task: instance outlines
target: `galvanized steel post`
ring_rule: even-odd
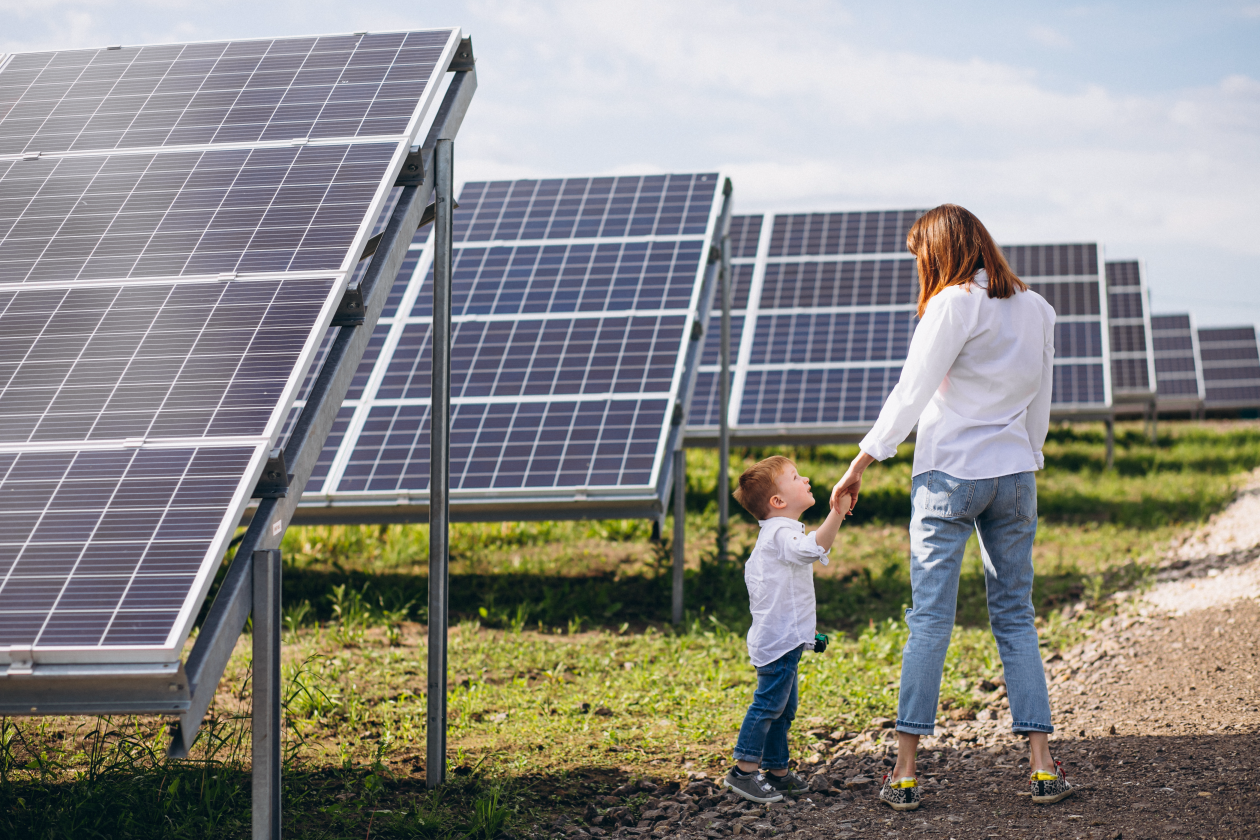
[[[278,549],[254,551],[252,557],[252,642],[253,646],[252,701],[252,840],[279,840],[281,835],[281,631],[281,555]]]
[[[680,626],[683,621],[684,595],[685,531],[686,452],[680,447],[674,454],[674,519],[672,585],[672,623]]]
[[[730,488],[729,484],[730,440],[729,417],[730,387],[731,290],[730,237],[727,229],[721,240],[721,260],[719,270],[719,288],[721,312],[720,328],[719,413],[719,465],[717,481],[718,513],[717,555],[719,564],[727,559],[729,539],[729,510]]]
[[[430,527],[426,757],[426,786],[432,790],[446,781],[447,661],[449,586],[449,453],[451,412],[450,407],[451,303],[453,193],[453,142],[449,139],[438,139],[435,151],[435,216],[433,277],[432,360],[430,435],[429,523]]]

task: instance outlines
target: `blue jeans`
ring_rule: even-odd
[[[1014,732],[1054,732],[1031,595],[1033,582],[1032,548],[1038,522],[1035,473],[1027,472],[988,479],[961,480],[939,471],[930,471],[912,478],[911,562],[913,607],[905,612],[911,635],[904,649],[896,730],[913,734],[933,734],[944,661],[956,615],[958,583],[966,544],[973,529],[978,533],[983,560],[990,622],[1002,660]]]
[[[798,664],[806,646],[802,645],[764,666],[757,667],[758,684],[753,699],[740,730],[733,756],[736,761],[758,762],[763,770],[788,769],[789,762],[788,732],[798,706]]]

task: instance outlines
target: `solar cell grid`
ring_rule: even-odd
[[[340,270],[398,144],[370,144],[45,159],[0,164],[0,284],[215,275],[222,273]]]
[[[1207,408],[1224,409],[1260,407],[1260,349],[1257,344],[1254,327],[1199,328],[1198,335],[1205,391],[1204,403]]]
[[[1196,338],[1191,317],[1187,314],[1151,315],[1153,357],[1156,373],[1157,392],[1161,408],[1197,409],[1203,394],[1202,374]]]
[[[87,50],[17,55],[0,73],[0,154],[94,150],[217,143],[250,143],[301,138],[359,137],[403,134],[450,39],[449,29],[424,32],[396,33]]]
[[[332,280],[288,280],[0,291],[0,443],[271,434],[276,405],[335,284]]]
[[[695,175],[675,175],[482,182],[467,183],[461,192],[454,227],[454,241],[526,240],[640,236],[703,236],[709,221],[718,175],[711,173]]]
[[[0,227],[0,647],[34,644],[40,663],[174,661],[276,438],[287,432],[294,395],[305,397],[314,376],[307,366],[328,351],[332,315],[356,264],[350,251],[391,208],[400,191],[390,183],[460,36],[456,29],[429,32],[91,50],[9,56],[0,66],[0,158]]]
[[[760,214],[753,215],[741,215],[732,217],[729,231],[731,251],[730,255],[731,259],[752,259],[756,257],[764,216]]]
[[[1022,278],[1053,276],[1086,276],[1099,274],[1099,249],[1095,243],[1079,243],[1056,245],[1024,245],[1002,246],[1008,262],[1015,273]]]
[[[455,401],[452,446],[453,489],[457,492],[513,493],[593,487],[619,489],[639,487],[654,495],[673,404],[684,395],[678,360],[689,346],[698,285],[706,270],[709,233],[719,196],[717,175],[703,175],[470,183],[460,192],[453,270],[452,395]],[[397,277],[390,301],[396,314],[379,322],[390,331],[377,364],[358,373],[368,384],[339,441],[331,441],[320,461],[328,464],[322,488],[311,487],[310,500],[353,505],[374,493],[393,502],[427,490],[432,269],[426,241]]]
[[[774,227],[768,254],[770,258],[793,256],[889,253],[902,255],[906,249],[906,236],[914,222],[924,212],[920,210],[887,211],[831,213],[782,214],[774,217]]]
[[[159,647],[168,643],[198,574],[206,584],[205,560],[223,523],[224,513],[262,449],[256,446],[131,449],[93,451],[0,453],[0,639],[5,644],[78,647],[99,645]]]
[[[751,365],[787,365],[809,364],[858,363],[904,360],[914,328],[914,314],[910,312],[850,312],[789,315],[762,314],[758,319],[752,346]]]
[[[800,307],[810,308],[836,306],[915,305],[918,295],[918,279],[916,263],[913,259],[884,259],[840,262],[820,261],[814,262],[771,263],[767,268],[760,303],[761,310]]]

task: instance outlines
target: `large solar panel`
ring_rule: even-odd
[[[915,260],[905,247],[906,234],[921,210],[736,216],[731,227],[735,287],[732,317],[732,378],[730,419],[733,439],[743,442],[821,442],[859,439],[869,429],[898,379],[917,320],[918,281]],[[1056,360],[1052,412],[1057,416],[1103,416],[1111,406],[1107,306],[1098,244],[1005,246],[1012,268],[1056,308]],[[688,422],[687,439],[695,445],[717,440],[718,351],[716,329],[710,328]]]
[[[1191,313],[1151,315],[1151,334],[1157,386],[1157,406],[1160,411],[1195,411],[1202,406],[1204,395],[1204,380],[1197,333]]]
[[[453,291],[451,510],[455,519],[566,518],[660,513],[669,485],[670,458],[698,361],[700,330],[709,312],[716,271],[709,254],[723,205],[722,179],[715,173],[468,183],[459,194],[454,228]],[[365,357],[295,521],[378,521],[422,519],[428,514],[432,246],[422,229],[397,280],[372,345],[376,351]]]
[[[1113,398],[1117,411],[1123,411],[1126,404],[1130,406],[1130,411],[1143,411],[1155,399],[1156,375],[1152,344],[1148,294],[1142,263],[1134,261],[1107,261],[1106,266]]]
[[[1258,351],[1256,332],[1253,326],[1199,328],[1198,335],[1205,391],[1204,407],[1209,410],[1260,409],[1260,355]]]
[[[175,662],[229,541],[310,369],[326,349],[326,333],[375,221],[392,205],[394,181],[461,38],[457,28],[420,32],[114,48],[10,55],[0,59],[0,638],[0,665],[18,660],[45,663]]]

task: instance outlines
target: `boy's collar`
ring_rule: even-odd
[[[783,516],[777,516],[762,520],[759,520],[759,526],[763,527],[772,523],[777,524],[789,523],[794,526],[803,531],[805,525],[799,520]]]

